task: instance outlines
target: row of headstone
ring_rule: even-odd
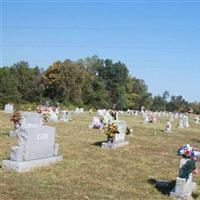
[[[70,115],[68,111],[64,110],[62,110],[58,107],[54,108],[52,107],[42,106],[38,106],[36,110],[37,112],[42,114],[45,119],[46,123],[47,121],[50,122],[55,122],[62,121],[66,122],[70,120]]]
[[[127,112],[127,114],[134,115],[134,116],[138,116],[139,112],[138,110],[132,110],[128,109]]]
[[[82,108],[76,108],[74,112],[77,113],[83,113],[84,111],[84,109]]]

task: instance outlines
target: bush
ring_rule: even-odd
[[[15,110],[28,111],[35,111],[37,106],[37,104],[35,103],[25,103],[23,104],[18,104],[15,106]]]

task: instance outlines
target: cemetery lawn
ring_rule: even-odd
[[[100,148],[100,142],[107,138],[100,130],[88,129],[88,126],[92,120],[92,115],[85,113],[83,114],[72,114],[73,121],[67,122],[49,123],[50,126],[56,126],[56,142],[60,144],[60,152],[63,156],[64,160],[48,167],[35,169],[31,172],[21,173],[8,172],[0,168],[0,199],[3,200],[104,200],[108,199],[117,200],[163,200],[172,199],[168,193],[174,182],[169,187],[159,188],[155,188],[153,184],[156,180],[174,181],[177,175],[180,158],[176,156],[175,151],[181,145],[188,143],[197,147],[200,149],[200,126],[190,122],[191,127],[186,129],[179,129],[175,128],[179,121],[172,122],[173,134],[167,134],[163,133],[164,125],[167,119],[161,118],[160,123],[143,125],[143,118],[126,115],[120,115],[119,118],[126,121],[129,126],[134,130],[133,137],[129,136],[126,137],[130,145],[114,150],[107,150]],[[10,148],[17,143],[17,139],[9,137],[8,133],[12,126],[9,120],[10,115],[0,112],[0,161],[9,157]],[[200,199],[200,175],[195,175],[194,180],[197,184],[197,189],[193,194],[193,199]]]

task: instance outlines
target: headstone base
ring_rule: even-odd
[[[164,131],[164,133],[172,133],[172,131]]]
[[[20,162],[9,160],[3,160],[2,163],[2,168],[4,169],[13,171],[18,172],[26,172],[31,170],[36,167],[41,167],[46,166],[50,164],[55,163],[55,162],[63,160],[63,156],[53,156],[55,157],[51,157],[42,159],[33,160],[29,161],[24,161]]]
[[[116,142],[112,142],[114,143],[108,142],[102,142],[101,147],[105,149],[115,149],[116,148],[125,146],[129,144],[129,142],[127,141],[118,141]]]
[[[66,119],[60,119],[60,122],[68,122],[70,120]]]
[[[170,196],[175,197],[179,199],[188,200],[190,199],[192,193],[196,186],[196,183],[194,182],[190,182],[190,180],[187,182],[183,180],[185,179],[179,178],[177,177],[176,181],[176,185],[174,189],[170,192]]]

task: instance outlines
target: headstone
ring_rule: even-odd
[[[104,112],[103,120],[106,125],[113,123],[115,121],[113,117],[111,115],[109,111],[108,110],[105,114]]]
[[[105,115],[104,114],[104,110],[99,110],[101,109],[97,110],[97,114],[101,116]]]
[[[46,99],[45,106],[49,107],[50,105],[49,101],[47,100]]]
[[[199,124],[200,123],[200,119],[198,115],[196,115],[195,119],[194,119],[196,124]]]
[[[145,107],[143,105],[141,108],[141,113],[143,114],[145,111]]]
[[[43,119],[41,114],[32,112],[23,112],[22,115],[20,122],[20,126],[26,127],[29,126],[42,126],[43,124]]]
[[[69,115],[67,111],[63,110],[65,111],[60,111],[59,114],[59,120],[62,121],[66,122],[70,119],[68,119],[68,115]]]
[[[124,146],[129,144],[129,142],[125,140],[126,124],[124,121],[116,121],[117,128],[119,132],[120,133],[116,134],[114,139],[113,142],[108,141],[104,142],[102,142],[102,148],[109,149],[113,149]]]
[[[170,113],[170,121],[173,122],[174,120],[174,114],[172,113]]]
[[[9,113],[13,113],[13,104],[6,104],[4,108],[4,112]]]
[[[170,192],[170,196],[176,197],[179,198],[186,200],[189,200],[194,189],[195,189],[196,185],[197,184],[192,181],[192,176],[191,174],[188,180],[187,180],[184,178],[177,177],[176,180],[176,184],[174,189]]]
[[[167,121],[166,125],[165,126],[165,132],[168,133],[172,133],[172,125],[170,121]]]
[[[43,126],[42,124],[40,115],[36,113],[23,113],[22,116],[21,124],[18,129],[18,133],[17,135],[19,140],[18,145],[11,148],[10,156],[10,160],[3,160],[2,165],[4,169],[13,170],[17,172],[21,172],[28,171],[34,167],[45,166],[51,163],[53,163],[59,160],[62,160],[62,156],[58,156],[58,144],[55,144],[55,128],[48,126]]]
[[[50,111],[49,115],[50,113],[49,117],[49,121],[52,122],[58,122],[58,115],[55,113],[57,112],[51,111]]]
[[[143,115],[144,119],[144,124],[147,124],[149,121],[149,117],[147,113],[144,113],[144,117]]]
[[[19,133],[20,135],[19,128],[22,127],[27,126],[25,127],[32,126],[41,126],[43,123],[43,116],[41,114],[33,112],[24,112],[21,114],[21,118],[19,124],[15,125],[14,129],[9,132],[9,136],[14,137],[18,136]]]
[[[184,128],[184,121],[183,117],[180,117],[179,122],[179,128]]]
[[[92,129],[93,128],[97,129],[101,129],[105,126],[103,124],[98,117],[93,117],[92,125],[91,123],[89,126],[89,128]]]
[[[186,115],[183,116],[184,127],[187,128],[189,127],[189,117]]]
[[[75,113],[80,113],[80,109],[78,108],[76,108],[75,111]]]
[[[80,113],[83,113],[84,111],[84,109],[82,108],[80,108]]]
[[[196,185],[197,184],[192,181],[192,174],[196,172],[197,170],[197,163],[200,157],[200,153],[197,148],[192,147],[188,144],[180,147],[176,153],[178,156],[182,156],[182,158],[180,161],[178,177],[176,179],[176,184],[174,189],[170,192],[170,196],[179,198],[180,199],[189,200],[194,189],[195,189]]]
[[[158,119],[157,120],[157,116],[154,112],[152,115],[152,121],[155,123],[157,123]]]

